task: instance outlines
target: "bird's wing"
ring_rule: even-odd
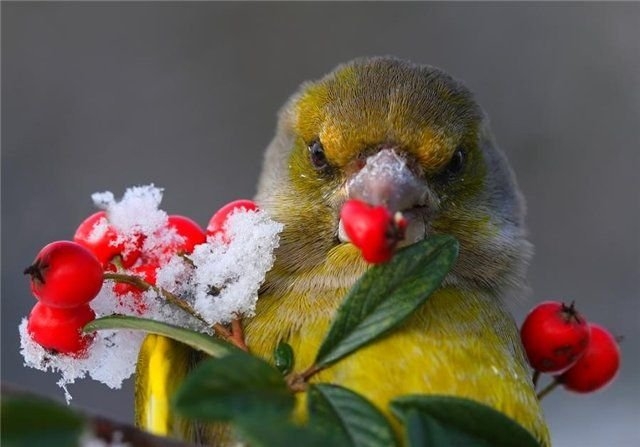
[[[197,359],[197,353],[190,347],[166,337],[154,334],[148,334],[141,347],[136,368],[135,399],[135,422],[137,426],[156,435],[173,437],[189,441],[196,441],[197,431],[195,427],[172,413],[170,404],[172,396],[183,381]]]

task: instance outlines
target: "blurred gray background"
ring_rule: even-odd
[[[543,402],[556,446],[640,446],[640,360],[638,344],[640,337],[640,206],[638,182],[640,167],[640,4],[557,4],[199,3],[186,4],[2,3],[2,379],[62,400],[54,375],[23,368],[18,351],[17,325],[34,303],[22,272],[42,246],[53,240],[70,238],[79,222],[93,211],[89,194],[109,189],[119,197],[127,186],[152,182],[166,188],[163,209],[192,217],[204,225],[213,211],[232,199],[252,196],[261,164],[261,152],[272,136],[277,109],[303,80],[319,77],[339,63],[357,56],[390,54],[441,67],[468,84],[490,116],[498,142],[508,154],[529,204],[528,224],[537,252],[530,269],[531,297],[512,306],[518,321],[536,301],[546,299],[576,300],[584,314],[627,338],[622,345],[623,367],[616,382],[605,391],[584,397],[559,391]],[[93,408],[122,421],[132,421],[132,383],[116,393],[95,382],[83,381],[71,387],[75,405]]]

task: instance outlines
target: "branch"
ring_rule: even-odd
[[[168,302],[184,311],[208,326],[208,322],[194,309],[184,300],[165,289],[161,287],[155,286],[147,282],[143,279],[135,275],[119,273],[105,272],[103,276],[105,280],[112,280],[116,282],[125,283],[132,285],[143,291],[153,289],[156,293],[160,295]]]
[[[94,436],[103,440],[108,444],[112,442],[115,438],[134,447],[195,447],[195,444],[189,444],[168,438],[156,436],[141,430],[131,425],[114,421],[102,416],[97,415],[92,412],[85,409],[75,407],[71,409],[84,419],[87,425]],[[6,401],[8,398],[47,401],[58,406],[64,406],[64,405],[50,398],[37,395],[15,385],[2,382],[1,387],[2,400]],[[114,437],[115,433],[119,433],[119,438]]]
[[[89,424],[94,435],[108,443],[112,442],[114,438],[114,433],[118,432],[122,434],[121,441],[135,447],[191,447],[195,445],[187,444],[173,439],[156,436],[130,425],[119,423],[100,416],[91,416],[83,413]]]

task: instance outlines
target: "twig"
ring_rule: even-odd
[[[556,379],[552,382],[540,391],[537,395],[538,399],[541,400],[548,394],[554,390],[557,386],[561,384],[561,382]]]
[[[219,323],[214,323],[213,328],[214,332],[219,336],[240,349],[245,350],[243,351],[248,352],[248,349],[245,343],[241,326],[238,333],[238,325],[240,325],[240,319],[236,319],[232,321],[232,326],[231,331],[223,325]]]
[[[243,329],[242,322],[240,318],[235,318],[231,323],[232,333],[231,337],[234,342],[234,344],[245,351],[248,351],[248,348],[245,342]]]
[[[195,263],[193,261],[187,254],[183,253],[178,253],[178,256],[191,267],[195,267]]]
[[[232,336],[230,331],[223,325],[219,323],[214,323],[213,328],[216,334],[222,338],[227,339],[231,339]]]
[[[116,267],[117,271],[121,271],[124,270],[123,262],[122,257],[121,255],[117,255],[113,257],[110,262]]]
[[[210,325],[203,317],[184,300],[163,288],[155,286],[145,281],[141,278],[135,275],[131,275],[119,273],[104,272],[104,278],[105,280],[109,279],[118,282],[130,284],[144,291],[152,289],[170,303],[176,306],[208,326]]]
[[[197,319],[205,325],[209,327],[210,323],[201,315],[187,302],[178,296],[161,287],[155,286],[147,282],[138,276],[120,273],[104,272],[104,280],[111,280],[132,285],[144,291],[151,289],[155,291],[171,304],[176,306],[185,312]],[[219,323],[215,323],[212,328],[217,335],[242,350],[249,351],[245,343],[241,324],[239,318],[232,321],[232,331],[228,330],[225,326]]]
[[[132,446],[141,447],[195,447],[194,445],[181,442],[177,440],[155,436],[130,425],[111,420],[87,410],[74,407],[72,410],[76,412],[86,420],[88,426],[94,436],[103,440],[108,444],[118,438],[121,442]],[[45,397],[36,395],[30,392],[12,384],[2,383],[2,388],[1,392],[3,402],[13,399],[38,400],[48,402],[63,407],[64,405]],[[25,414],[25,417],[29,417],[34,416]],[[25,425],[29,422],[25,420]]]
[[[325,367],[313,365],[301,373],[292,373],[286,376],[285,380],[289,388],[294,392],[299,392],[306,391],[307,387],[308,380],[314,375],[323,369]]]
[[[538,382],[541,374],[539,370],[535,370],[532,379],[533,385],[535,391],[537,388]]]

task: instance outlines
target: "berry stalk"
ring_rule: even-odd
[[[204,324],[208,326],[209,324],[204,317],[203,317],[184,300],[178,296],[161,287],[155,286],[147,282],[139,276],[120,273],[105,272],[103,276],[105,280],[111,280],[116,282],[130,284],[144,291],[151,289],[155,291],[170,303],[197,319]],[[232,332],[219,323],[214,324],[212,328],[216,334],[235,346],[245,351],[248,350],[244,340],[242,328],[239,319],[232,321]]]
[[[541,400],[547,395],[557,388],[561,383],[561,382],[556,379],[554,379],[551,383],[544,388],[538,393],[537,394],[538,399]]]

